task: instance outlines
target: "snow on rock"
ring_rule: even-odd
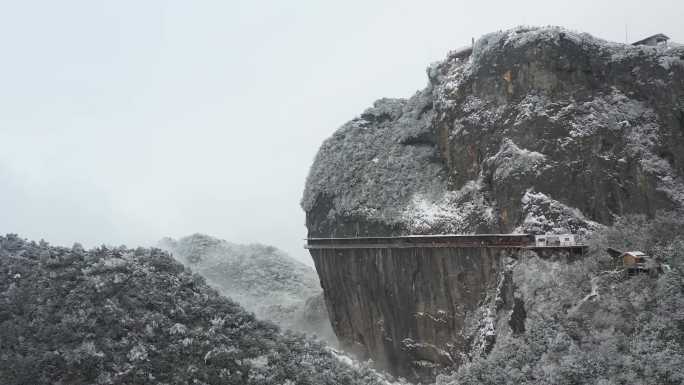
[[[548,107],[551,103],[548,97],[543,94],[531,93],[524,97],[515,107],[517,114],[513,126],[518,126],[535,118],[549,116],[547,111]]]
[[[540,192],[536,192],[528,190],[523,197],[521,201],[523,206],[524,219],[520,226],[515,229],[515,233],[550,234],[568,234],[566,233],[578,234],[580,237],[585,236],[601,228],[603,226],[586,218],[578,209],[567,206]]]
[[[541,153],[520,148],[511,139],[505,138],[504,139],[499,150],[495,155],[485,160],[485,165],[493,169],[493,177],[494,181],[504,181],[509,179],[515,175],[530,173],[538,175],[547,158]]]
[[[428,92],[420,92],[408,101],[384,99],[378,101],[358,118],[346,124],[329,139],[324,142],[314,162],[307,181],[301,206],[307,211],[313,211],[319,199],[331,199],[332,205],[320,214],[322,218],[333,218],[341,216],[357,216],[389,223],[396,223],[405,206],[417,192],[428,194],[445,191],[445,167],[438,162],[437,152],[429,137],[425,137],[429,125],[431,101]]]
[[[310,236],[341,236],[461,232],[509,232],[541,221],[542,210],[560,207],[577,208],[589,222],[610,223],[616,215],[631,213],[652,213],[657,209],[684,205],[684,140],[680,134],[684,120],[684,46],[674,44],[647,47],[608,42],[586,34],[558,27],[519,27],[482,36],[472,47],[451,51],[444,60],[428,66],[428,86],[408,99],[379,99],[373,106],[342,127],[321,146],[308,177],[302,201]],[[529,187],[554,199],[558,205],[546,204],[532,211],[533,199],[523,207],[522,198]],[[538,229],[577,227],[590,232],[592,227],[553,222],[559,210],[544,215],[549,223]]]
[[[656,47],[634,46],[608,42],[589,35],[556,27],[520,27],[483,36],[472,47],[450,52],[445,59],[427,68],[428,86],[408,99],[383,99],[335,132],[320,148],[308,177],[302,201],[310,237],[382,236],[404,234],[485,233],[576,233],[580,239],[627,214],[655,215],[660,209],[684,208],[684,82],[684,47],[670,44]],[[556,305],[538,289],[553,288],[561,274],[582,275],[575,264],[528,255],[509,265],[477,265],[476,279],[456,288],[461,300],[473,299],[465,313],[461,307],[452,310],[463,322],[447,326],[430,318],[438,308],[404,312],[432,328],[438,325],[453,338],[449,354],[456,365],[465,364],[508,337],[535,328],[528,322],[539,314],[553,314]],[[440,361],[439,355],[424,356],[416,333],[385,339],[384,331],[404,328],[406,321],[386,310],[392,306],[374,308],[373,318],[354,323],[346,320],[365,303],[373,304],[404,300],[391,292],[399,286],[418,287],[406,264],[384,255],[358,263],[358,259],[320,258],[317,263],[325,263],[331,295],[325,294],[344,346],[364,345],[357,336],[364,335],[366,348],[380,362],[402,355],[408,348],[422,351],[393,369],[418,370]],[[365,277],[371,271],[369,281],[383,284],[371,286],[362,281],[348,287],[341,276]],[[440,286],[423,294],[429,303],[437,293],[447,292]],[[373,335],[378,319],[383,319],[383,335]],[[371,264],[392,260],[392,269]],[[492,261],[503,262],[501,255],[493,255]],[[564,294],[576,288],[569,284]],[[403,347],[389,345],[405,342]],[[433,283],[423,281],[428,289]]]
[[[490,224],[493,219],[492,208],[488,203],[483,195],[479,192],[482,186],[481,180],[469,182],[458,191],[447,191],[439,200],[432,200],[424,195],[416,194],[403,212],[401,217],[411,231],[416,234],[429,233],[435,228],[439,228],[451,233],[469,233],[474,224]]]

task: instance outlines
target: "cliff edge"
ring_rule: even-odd
[[[428,86],[408,99],[380,99],[358,117],[345,124],[322,144],[308,176],[302,202],[310,237],[436,233],[509,232],[513,231],[586,233],[622,214],[638,213],[653,215],[657,210],[683,207],[684,193],[684,47],[678,45],[634,46],[614,43],[555,27],[521,28],[482,36],[473,47],[450,53],[445,60],[428,67]]]
[[[308,177],[302,201],[309,238],[461,233],[576,233],[582,238],[604,231],[622,216],[639,215],[652,219],[661,210],[681,210],[684,205],[684,47],[679,45],[635,46],[613,43],[557,27],[516,29],[484,35],[471,47],[449,53],[446,59],[428,67],[428,86],[408,99],[383,99],[343,126],[321,145]],[[533,252],[513,253],[414,250],[312,251],[333,328],[343,346],[395,373],[416,380],[429,380],[444,368],[473,367],[481,357],[502,354],[499,346],[513,346],[512,341],[532,339],[539,325],[564,319],[568,314],[539,315],[551,310],[579,309],[597,286],[595,278],[605,266],[593,260],[602,258],[600,248],[594,248],[589,261],[576,264],[561,255],[540,257]],[[543,283],[568,282],[564,309],[557,307],[557,300],[536,297],[535,272],[543,271]],[[581,350],[581,338],[568,346]],[[666,279],[680,281],[680,274]],[[536,371],[528,377],[544,377]],[[640,285],[621,285],[631,290]],[[598,329],[608,330],[610,321]]]

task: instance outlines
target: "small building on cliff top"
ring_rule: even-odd
[[[659,33],[633,43],[631,44],[635,46],[644,45],[651,46],[655,46],[659,44],[667,42],[669,39],[669,37],[661,33]]]

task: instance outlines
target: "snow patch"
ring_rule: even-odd
[[[586,218],[579,209],[568,206],[551,198],[543,193],[531,190],[527,190],[521,199],[523,210],[525,217],[521,225],[516,228],[514,232],[519,233],[546,234],[563,234],[568,233],[577,234],[580,239],[590,234],[603,227],[602,225]]]
[[[433,200],[426,196],[419,194],[414,195],[410,203],[401,214],[401,219],[413,233],[421,234],[433,232],[433,229],[438,228],[441,232],[462,233],[471,232],[474,223],[493,223],[493,209],[480,192],[482,180],[468,181],[460,190],[445,192],[438,200]]]
[[[513,176],[531,173],[537,175],[541,172],[546,161],[546,156],[538,152],[526,150],[519,147],[510,139],[505,138],[502,143],[498,152],[491,157],[485,160],[485,167],[489,168],[493,168],[493,180],[496,182],[502,182]]]
[[[546,111],[548,106],[550,103],[547,97],[543,94],[532,94],[532,93],[525,96],[523,100],[516,104],[517,115],[513,124],[514,126],[518,126],[523,123],[535,118],[548,116]]]

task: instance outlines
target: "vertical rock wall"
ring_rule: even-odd
[[[505,257],[515,257],[519,251],[512,249],[490,248],[421,248],[310,249],[320,278],[333,328],[343,348],[354,353],[362,359],[372,359],[376,365],[397,375],[416,380],[433,378],[440,368],[460,364],[466,354],[478,354],[478,349],[485,349],[493,335],[487,335],[489,315],[503,305],[512,308],[513,304],[496,304],[496,297],[501,297],[499,302],[506,301],[500,290],[505,283]]]

